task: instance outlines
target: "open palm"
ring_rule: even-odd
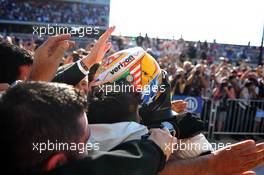
[[[103,58],[106,53],[111,47],[112,46],[110,42],[108,42],[108,40],[112,33],[115,29],[114,25],[113,27],[111,27],[104,33],[101,36],[96,43],[92,49],[90,54],[82,60],[87,64],[85,65],[89,65],[88,68],[89,68],[93,65],[102,61]]]

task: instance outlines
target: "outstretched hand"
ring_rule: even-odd
[[[264,164],[264,143],[261,143],[257,144],[252,140],[247,140],[230,146],[216,151],[212,159],[211,164],[215,172],[220,172],[217,174],[222,175],[241,175],[239,174],[245,175],[254,174],[254,172],[248,171]]]
[[[69,40],[71,36],[69,34],[65,34],[65,35],[52,36],[48,38],[48,40],[41,45],[35,52],[32,70],[28,78],[29,81],[50,81],[52,80],[61,61],[64,55],[65,51],[66,51],[74,46],[74,42]]]
[[[111,42],[108,42],[108,40],[112,33],[115,29],[115,26],[112,26],[114,27],[110,27],[105,33],[104,32],[95,44],[91,51],[91,53],[86,57],[82,59],[82,60],[86,66],[90,69],[94,64],[99,63],[101,62],[106,53],[111,47]]]

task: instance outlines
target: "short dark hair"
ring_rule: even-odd
[[[138,106],[141,102],[140,94],[139,93],[131,92],[112,92],[108,94],[101,97],[95,97],[89,96],[88,105],[88,111],[87,115],[89,119],[89,123],[91,124],[100,123],[112,123],[128,121],[132,121],[139,122],[139,119],[137,118]]]
[[[19,67],[25,65],[32,65],[33,63],[33,59],[31,54],[26,50],[18,47],[18,46],[5,42],[0,42],[0,83],[9,83],[9,84],[13,83],[17,79],[20,74]]]
[[[5,168],[10,168],[7,170],[17,173],[24,173],[29,174],[38,172],[52,155],[58,151],[45,151],[41,154],[37,151],[33,151],[33,143],[47,143],[47,140],[54,143],[77,143],[83,134],[83,128],[81,129],[80,124],[78,120],[85,109],[87,100],[85,95],[71,86],[65,84],[38,82],[29,82],[25,83],[20,83],[9,89],[4,93],[0,99],[0,108],[1,138],[5,149],[0,150],[8,153],[8,158],[4,157]],[[76,158],[77,154],[69,151],[65,152],[67,158],[71,159]]]

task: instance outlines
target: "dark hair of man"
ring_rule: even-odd
[[[0,83],[9,83],[9,84],[13,83],[17,79],[20,74],[20,72],[19,67],[25,65],[32,65],[33,61],[32,56],[24,49],[18,47],[18,46],[10,44],[11,43],[1,42],[0,43]]]
[[[139,122],[139,117],[138,119],[137,113],[138,105],[141,103],[140,94],[133,92],[113,92],[99,98],[97,97],[89,97],[88,107],[88,111],[87,116],[89,116],[89,122],[90,124],[101,123],[112,123],[128,121],[132,121]]]
[[[2,155],[6,153],[8,156],[4,158],[5,169],[11,174],[32,174],[40,171],[51,156],[58,152],[64,152],[66,156],[69,160],[76,158],[78,152],[70,151],[46,150],[41,153],[37,150],[33,151],[33,143],[47,143],[48,140],[54,143],[79,143],[79,139],[83,136],[83,128],[80,127],[79,119],[86,107],[86,96],[85,96],[71,86],[65,84],[38,82],[28,82],[26,83],[20,83],[9,89],[4,93],[0,99],[1,132],[1,139],[5,149],[1,149]]]

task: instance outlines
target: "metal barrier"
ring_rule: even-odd
[[[203,98],[203,109],[201,115],[201,119],[206,123],[208,128],[206,133],[210,139],[217,135],[264,135],[264,100],[253,100],[247,101],[243,99],[228,100],[226,104],[221,104],[213,102],[210,98]]]
[[[211,139],[214,137],[215,120],[216,118],[217,104],[213,103],[211,99],[209,98],[203,97],[203,108],[202,112],[200,116],[201,120],[203,120],[205,123],[207,130],[203,133],[208,135],[206,136]]]

